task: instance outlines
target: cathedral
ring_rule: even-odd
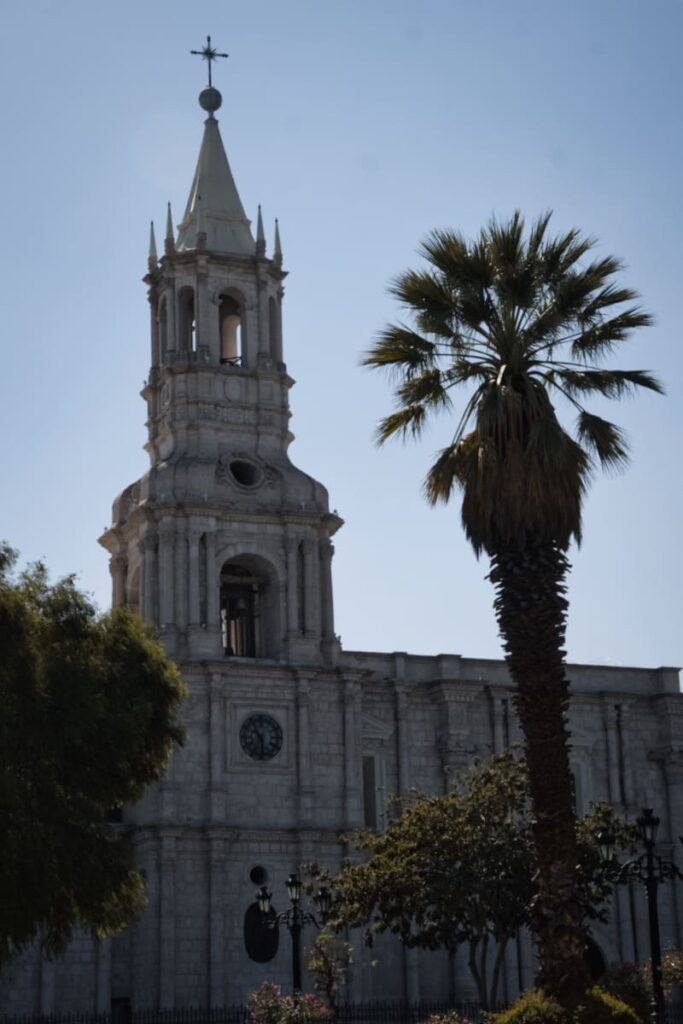
[[[150,372],[142,393],[147,409],[149,470],[115,499],[111,526],[99,540],[110,555],[114,605],[127,604],[156,627],[168,653],[179,665],[190,693],[183,712],[188,737],[162,782],[123,813],[123,823],[135,829],[138,862],[146,877],[149,908],[125,933],[104,942],[80,933],[62,959],[50,962],[38,949],[7,967],[0,984],[0,1011],[8,1014],[217,1007],[242,1002],[266,979],[290,989],[292,948],[285,928],[267,944],[254,939],[255,890],[267,884],[276,911],[287,907],[286,877],[311,860],[334,870],[346,854],[342,834],[361,826],[382,829],[389,797],[414,787],[429,793],[446,793],[458,771],[520,739],[505,663],[445,654],[432,656],[343,650],[335,633],[332,578],[333,538],[344,522],[329,507],[326,488],[290,461],[290,387],[283,322],[283,260],[278,231],[269,254],[259,209],[254,236],[232,175],[216,118],[222,96],[210,85],[198,98],[207,119],[183,221],[175,229],[170,210],[161,258],[152,231],[147,278],[151,342]],[[572,753],[577,809],[585,812],[591,800],[605,800],[632,819],[647,805],[661,815],[661,852],[672,853],[683,830],[683,703],[677,670],[570,665]],[[475,996],[464,960],[406,949],[390,936],[365,951],[360,935],[350,934],[355,959],[347,996],[351,1000],[432,1000]],[[596,926],[594,938],[606,962],[648,957],[644,889],[620,887],[608,926]],[[533,961],[529,937],[522,934],[507,950],[503,987],[509,999],[532,981]],[[683,938],[683,885],[659,889],[663,940],[681,945]],[[304,948],[315,934],[311,924],[303,931]]]

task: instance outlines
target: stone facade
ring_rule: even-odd
[[[341,835],[359,825],[384,826],[387,796],[416,787],[430,793],[446,792],[458,771],[519,739],[509,678],[503,662],[440,654],[435,657],[342,651],[334,632],[330,540],[343,521],[329,509],[325,488],[289,462],[289,390],[292,383],[283,361],[281,312],[284,274],[279,244],[267,259],[260,216],[255,241],[235,190],[212,109],[210,113],[190,199],[178,239],[170,229],[160,264],[152,243],[148,278],[152,345],[151,372],[142,394],[147,403],[149,470],[114,501],[112,526],[100,540],[110,554],[114,604],[127,603],[158,628],[170,655],[177,659],[190,692],[184,712],[187,740],[162,783],[125,812],[125,822],[136,828],[139,863],[146,873],[149,908],[138,922],[112,942],[79,936],[64,959],[52,964],[35,951],[10,967],[0,988],[0,1010],[7,1013],[213,1006],[241,1001],[265,979],[290,984],[290,939],[283,933],[276,958],[265,964],[251,960],[245,949],[244,921],[259,881],[268,879],[276,909],[283,909],[286,875],[310,860],[335,868],[346,852]],[[683,703],[676,670],[571,666],[573,758],[578,810],[604,799],[632,818],[647,804],[662,813],[662,848],[669,851],[683,828]],[[370,957],[353,935],[357,955],[350,998],[433,999],[474,994],[463,963],[450,970],[444,956],[406,951],[390,938],[378,942]],[[645,906],[642,891],[620,891],[610,927],[595,930],[606,960],[644,958]],[[532,979],[529,937],[521,936],[505,960],[505,990],[509,997]],[[665,940],[683,940],[683,893],[666,890],[660,905]]]

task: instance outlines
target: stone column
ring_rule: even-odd
[[[164,829],[160,836],[160,912],[159,921],[160,937],[159,948],[160,952],[159,961],[159,1009],[173,1009],[175,1005],[175,877],[176,865],[176,842],[178,833]]]
[[[218,572],[216,562],[216,535],[214,531],[206,532],[206,557],[207,561],[206,570],[207,604],[207,628],[212,631],[220,630],[219,607],[219,587]]]
[[[313,771],[310,748],[310,689],[312,677],[300,674],[297,681],[298,761],[299,826],[310,825],[315,792]]]
[[[259,365],[269,366],[271,357],[270,346],[269,314],[267,280],[267,272],[262,264],[257,273],[257,302],[258,324],[258,349]]]
[[[209,758],[210,814],[212,823],[225,824],[226,808],[225,804],[224,777],[225,753],[224,747],[225,723],[225,706],[221,676],[217,674],[211,677],[209,688]]]
[[[188,575],[189,579],[188,594],[189,625],[197,628],[200,624],[200,595],[199,590],[200,586],[199,571],[199,546],[200,530],[190,529],[188,541]]]
[[[176,328],[176,304],[175,285],[171,272],[165,278],[166,309],[167,323],[167,347],[168,353],[172,353],[177,349]]]
[[[111,939],[107,938],[96,941],[96,1012],[100,1014],[109,1014],[111,1007],[111,986],[112,956]]]
[[[619,758],[618,739],[615,718],[616,706],[611,703],[609,696],[605,696],[603,702],[603,733],[605,746],[606,770],[608,791],[607,796],[608,802],[622,814],[626,814],[628,810],[619,769]],[[638,931],[634,927],[634,898],[633,887],[631,883],[627,886],[616,886],[612,902],[614,910],[615,925],[613,932],[616,936],[619,959],[623,961],[638,961],[645,951],[636,948],[636,938]]]
[[[361,704],[361,692],[359,679],[348,677],[344,679],[343,698],[344,730],[344,802],[346,827],[358,827],[362,825],[361,815],[360,782],[360,756],[359,743]]]
[[[174,587],[174,558],[175,536],[175,522],[173,517],[167,516],[162,519],[159,528],[158,590],[159,594],[159,614],[160,626],[164,629],[174,625],[175,616]]]
[[[417,1004],[420,1000],[419,967],[418,950],[415,948],[410,948],[403,946],[404,977],[405,981],[404,988],[406,1001],[412,1005]]]
[[[201,352],[206,362],[212,360],[216,364],[219,358],[218,343],[217,316],[216,320],[216,330],[212,332],[209,314],[210,308],[208,294],[208,265],[206,256],[199,256],[197,262],[197,292],[196,315],[196,341],[198,353]]]
[[[335,548],[329,539],[324,539],[320,545],[320,561],[322,604],[322,635],[326,638],[334,638],[334,611],[332,577],[332,560]]]
[[[408,724],[409,708],[408,696],[411,688],[406,684],[397,682],[394,684],[395,696],[396,737],[396,749],[398,776],[398,789],[399,795],[409,791],[410,785]]]
[[[320,583],[318,546],[314,541],[308,540],[304,542],[304,566],[306,601],[305,606],[305,632],[307,637],[315,637],[320,635]]]
[[[110,571],[112,578],[112,603],[113,607],[118,607],[126,604],[126,580],[128,563],[127,558],[124,554],[117,554],[110,559]]]
[[[290,636],[298,635],[298,540],[294,537],[288,537],[287,542],[287,631]]]
[[[175,519],[177,533],[175,547],[175,583],[174,587],[175,609],[175,621],[178,628],[182,630],[186,628],[188,623],[188,558],[186,524],[184,520]]]
[[[157,308],[158,302],[158,298],[153,288],[148,289],[148,298],[150,309],[150,326],[151,348],[151,367],[157,367],[161,361],[161,356],[159,340],[159,321]]]
[[[673,736],[674,745],[670,745],[653,752],[652,757],[661,764],[665,789],[665,800],[662,810],[662,816],[666,821],[668,835],[659,838],[671,844],[671,857],[677,865],[683,871],[683,847],[677,838],[683,834],[683,716],[679,719],[676,712],[680,713],[680,707],[671,708],[670,722],[675,725],[677,721],[681,722],[680,736]],[[660,889],[660,903],[663,904],[671,894],[670,884],[673,890],[671,905],[673,919],[670,938],[679,949],[683,943],[683,883],[673,881]]]
[[[140,604],[142,618],[146,621],[152,623],[156,623],[156,564],[157,558],[156,535],[153,531],[149,531],[140,538],[139,545],[141,556],[140,578],[142,591]]]
[[[50,959],[42,953],[40,962],[41,966],[40,979],[40,1013],[43,1015],[49,1015],[55,1012],[55,999],[56,973],[57,965],[56,961]]]
[[[224,981],[226,962],[225,937],[225,874],[226,870],[225,853],[225,839],[219,830],[209,830],[209,974],[210,1008],[224,1007],[226,1000]]]

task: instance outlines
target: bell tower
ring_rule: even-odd
[[[159,260],[152,224],[146,281],[151,312],[151,367],[142,395],[147,405],[149,470],[114,500],[112,525],[99,540],[111,555],[114,605],[128,604],[157,627],[169,653],[181,660],[256,659],[285,664],[334,664],[339,650],[334,633],[331,573],[332,537],[343,521],[329,510],[326,488],[293,465],[288,457],[291,380],[283,358],[282,308],[284,272],[277,220],[272,255],[268,257],[260,207],[255,240],[229,166],[215,114],[223,100],[212,84],[201,93],[198,101],[207,115],[196,169],[182,223],[175,232],[169,204],[163,254]]]

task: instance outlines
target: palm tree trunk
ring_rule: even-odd
[[[564,663],[564,649],[567,607],[565,578],[570,565],[559,545],[550,542],[497,551],[492,554],[490,577],[496,589],[495,610],[506,653],[506,660],[516,688],[515,703],[524,738],[534,821],[538,884],[531,927],[538,947],[539,965],[537,984],[567,1007],[576,1005],[589,982],[582,954],[587,936],[582,926],[586,907],[577,886],[575,819],[569,758],[569,732],[567,722],[569,692]]]

